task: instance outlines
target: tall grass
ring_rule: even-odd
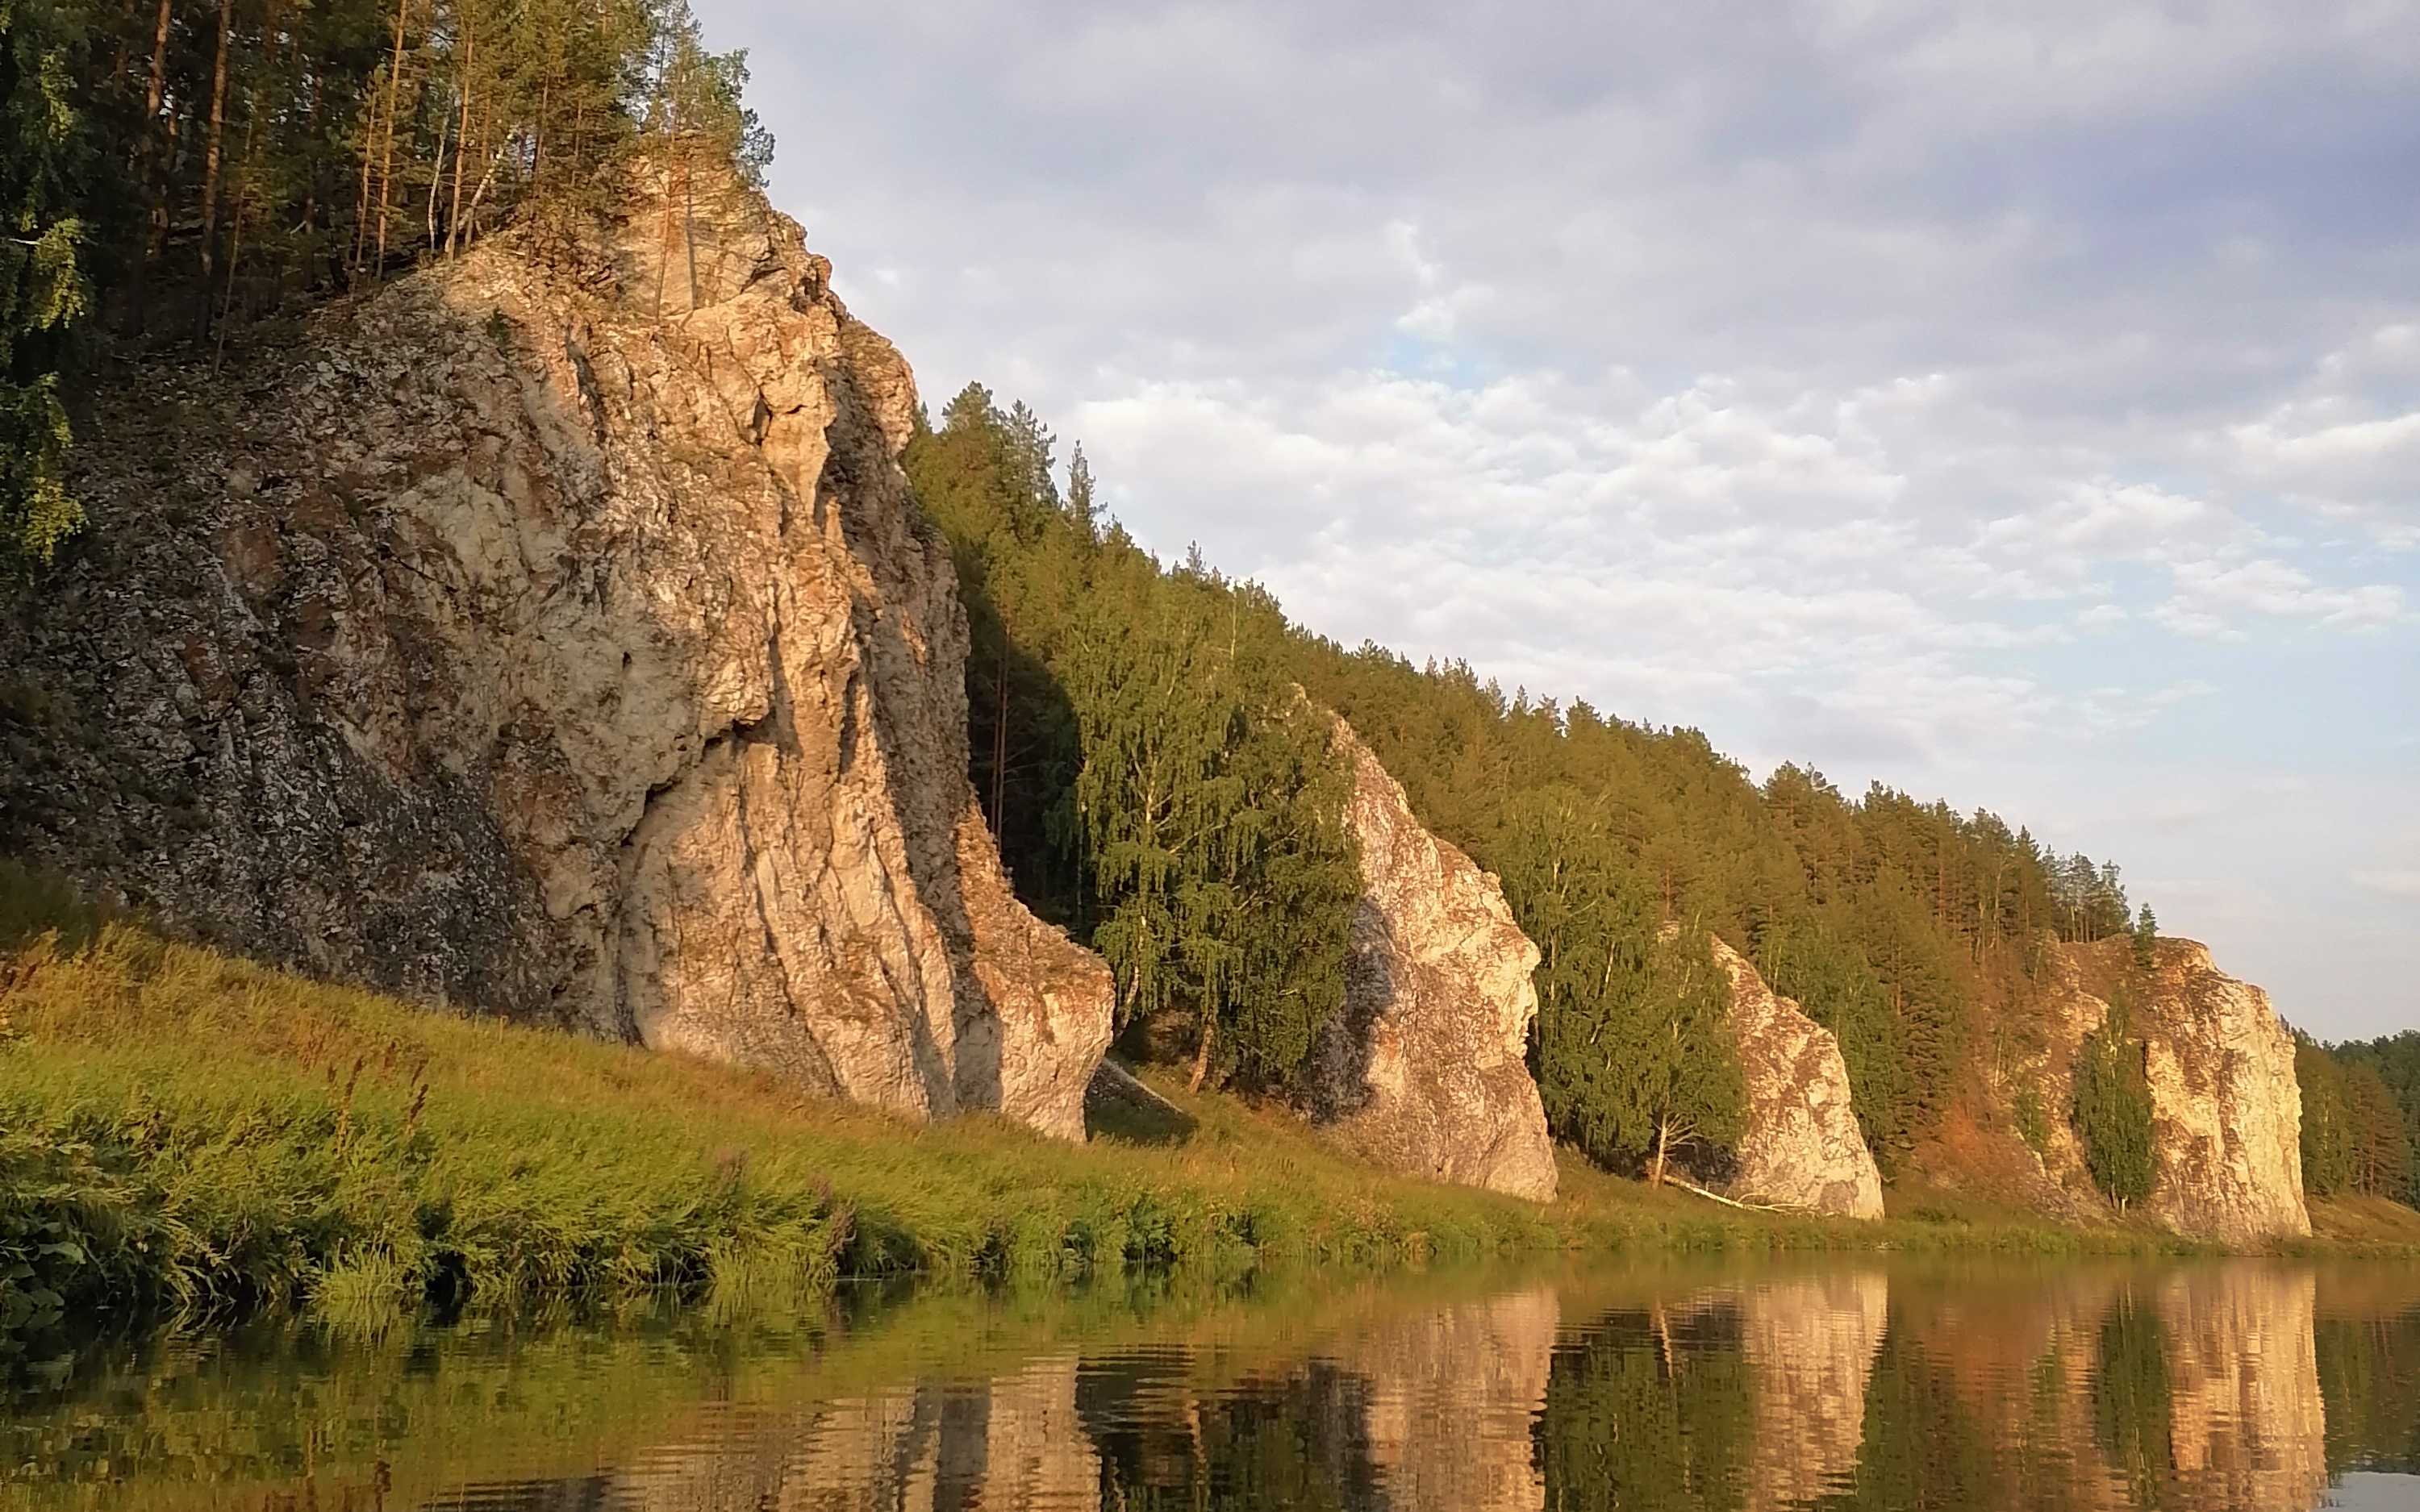
[[[535,1295],[676,1288],[748,1307],[816,1293],[844,1271],[1054,1277],[1187,1265],[1236,1269],[1279,1254],[1348,1263],[1487,1254],[1563,1243],[1563,1228],[1526,1203],[1374,1176],[1274,1115],[1215,1101],[1183,1146],[1162,1149],[1109,1138],[1073,1148],[982,1117],[929,1128],[803,1098],[761,1075],[542,1031],[439,1014],[229,959],[107,921],[78,947],[48,934],[0,958],[0,1279],[8,1329],[154,1309],[213,1317],[287,1302],[368,1319],[429,1298],[509,1305]]]

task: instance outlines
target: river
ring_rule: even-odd
[[[140,1512],[441,1508],[522,1512],[1042,1512],[1046,1509],[2420,1509],[2420,1268],[2276,1262],[2039,1265],[1827,1257],[1820,1262],[1599,1263],[1374,1279],[1310,1274],[1225,1285],[1183,1278],[1060,1290],[853,1288],[803,1317],[644,1305],[603,1316],[428,1322],[366,1335],[292,1321],[99,1346],[19,1369],[0,1423],[0,1505]]]

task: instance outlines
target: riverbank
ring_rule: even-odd
[[[1157,1084],[1185,1116],[1163,1128],[1124,1119],[1076,1147],[980,1117],[927,1127],[797,1095],[766,1076],[545,1030],[442,1014],[166,941],[136,926],[86,920],[0,951],[0,1334],[170,1313],[215,1318],[288,1304],[372,1320],[427,1303],[509,1305],[535,1297],[671,1290],[733,1306],[767,1306],[822,1293],[838,1276],[915,1273],[1029,1278],[1094,1277],[1140,1269],[1237,1271],[1276,1261],[1380,1268],[1562,1249],[1942,1249],[2071,1253],[2177,1253],[2197,1248],[2147,1229],[2074,1230],[1993,1213],[1941,1213],[1869,1225],[1737,1211],[1604,1175],[1565,1151],[1562,1198],[1549,1207],[1387,1175],[1348,1158],[1287,1112]]]

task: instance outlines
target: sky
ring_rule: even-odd
[[[772,198],[804,224],[849,307],[901,346],[934,409],[970,379],[1029,403],[1093,461],[1107,504],[1146,546],[1263,580],[1301,622],[1348,645],[1367,639],[1648,723],[1695,726],[1757,774],[1796,759],[1854,794],[1873,779],[2026,825],[2049,844],[2118,861],[2132,893],[2323,1039],[2420,1027],[2420,3],[2386,0],[1591,4],[821,0],[813,9],[699,0],[711,44],[750,50],[752,102],[777,137]]]

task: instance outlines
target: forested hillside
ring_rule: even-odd
[[[2420,1175],[2412,1154],[2420,1145],[2420,1031],[2406,1031],[2396,1036],[2323,1047],[2306,1039],[2297,1041],[2296,1071],[2304,1100],[2304,1183],[2315,1196],[2351,1193],[2412,1203],[2420,1200]]]
[[[1165,568],[1100,515],[1080,447],[1059,486],[1051,433],[1037,416],[970,386],[911,445],[906,461],[923,503],[950,539],[974,623],[970,679],[974,778],[1020,889],[1035,907],[1090,937],[1118,972],[1121,1019],[1172,1008],[1215,1027],[1202,1073],[1281,1091],[1293,1081],[1315,1024],[1338,1000],[1352,867],[1316,718],[1306,718],[1294,688],[1343,714],[1404,784],[1424,822],[1501,875],[1517,918],[1543,951],[1535,1064],[1554,1130],[1616,1169],[1637,1166],[1660,1120],[1696,1130],[1699,1157],[1717,1156],[1741,1119],[1736,1054],[1717,1028],[1728,999],[1703,943],[1718,933],[1840,1038],[1865,1134],[1887,1170],[1906,1160],[1965,1085],[1991,1082],[2027,1050],[2027,1000],[2044,977],[2047,943],[2155,930],[2149,909],[2132,913],[2116,866],[2048,852],[2024,828],[1878,786],[1851,797],[1812,769],[1785,764],[1761,786],[1695,730],[1632,724],[1586,703],[1504,690],[1463,664],[1418,667],[1374,644],[1348,650],[1303,629],[1257,584],[1228,579],[1197,558]]]
[[[705,51],[686,0],[0,0],[0,567],[47,559],[83,518],[64,478],[76,378],[105,351],[137,352],[148,339],[201,340],[221,350],[229,332],[463,247],[525,206],[582,195],[603,166],[643,131],[677,145],[681,154],[728,153],[752,173],[769,159],[770,142],[738,103],[744,56]]]

